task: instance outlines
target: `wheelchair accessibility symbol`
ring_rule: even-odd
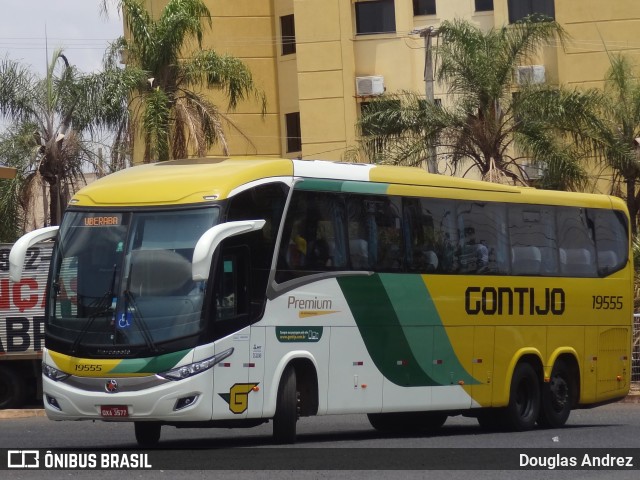
[[[118,328],[123,329],[129,328],[131,326],[132,322],[132,313],[130,312],[125,313],[127,314],[123,313],[119,316],[118,323]]]

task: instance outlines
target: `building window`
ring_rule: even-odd
[[[293,14],[280,17],[281,33],[282,51],[282,55],[294,54],[296,50],[295,30],[294,15]]]
[[[436,15],[436,0],[413,0],[413,10],[415,16],[422,15]]]
[[[287,152],[296,152],[302,150],[301,136],[300,117],[300,113],[298,112],[291,113],[285,114],[286,129],[287,139]]]
[[[475,11],[478,12],[489,11],[493,11],[494,9],[493,0],[475,0]]]
[[[554,0],[508,0],[509,18],[509,23],[514,23],[526,17],[526,16],[535,14],[542,15],[555,19],[555,11]]]
[[[395,18],[395,9],[394,0],[376,0],[374,1],[363,1],[355,3],[356,27],[357,34],[367,34],[388,33],[396,31]]]

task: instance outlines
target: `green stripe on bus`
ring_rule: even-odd
[[[302,182],[296,183],[295,188],[296,190],[315,191],[327,191],[340,192],[342,188],[343,181],[330,180],[322,179],[304,179]]]
[[[139,359],[126,359],[121,361],[110,373],[160,373],[170,370],[176,366],[181,359],[192,350],[188,349],[172,353],[156,356],[158,357],[150,357]]]
[[[389,187],[389,185],[385,183],[364,182],[348,181],[343,182],[342,191],[351,193],[372,194],[382,195],[386,194]]]
[[[370,276],[341,277],[337,279],[353,314],[366,347],[376,366],[389,381],[400,386],[428,386],[458,384],[461,380],[467,385],[479,383],[464,368],[457,357],[426,286],[420,275],[377,274]],[[434,360],[438,361],[439,365],[434,365]]]
[[[438,384],[428,374],[415,357],[397,316],[391,300],[378,274],[370,276],[361,276],[341,277],[337,279],[353,315],[368,352],[376,366],[386,379],[399,386],[433,386]]]
[[[455,383],[462,380],[466,384],[479,384],[464,368],[456,355],[446,331],[422,276],[414,274],[380,274],[381,281],[390,300],[410,348],[422,369],[430,374],[431,378],[439,385],[452,384],[452,375]],[[440,366],[433,363],[436,359],[442,362]]]
[[[297,190],[314,191],[319,191],[340,192],[383,195],[387,193],[389,186],[387,183],[378,183],[363,181],[350,181],[319,179],[304,179],[304,181],[297,183],[295,187]]]

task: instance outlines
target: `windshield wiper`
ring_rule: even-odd
[[[112,278],[109,289],[105,293],[103,296],[88,305],[88,308],[97,310],[89,316],[82,329],[75,339],[71,349],[71,353],[76,353],[78,346],[89,330],[95,319],[112,311],[112,301],[114,293],[117,265],[118,264],[114,264],[113,269]]]
[[[152,337],[146,321],[142,316],[132,293],[128,289],[124,291],[126,303],[125,306],[125,312],[127,312],[130,306],[136,325],[142,336],[148,348],[154,353],[160,352]]]
[[[131,274],[133,263],[131,263],[129,267],[129,274],[128,274],[126,287],[124,291],[125,302],[124,309],[125,318],[131,308],[136,325],[148,348],[154,353],[160,352],[153,339],[147,323],[140,312],[133,294],[130,290]]]

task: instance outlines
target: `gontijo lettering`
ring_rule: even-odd
[[[560,288],[549,288],[539,289],[523,287],[512,288],[508,287],[468,287],[465,292],[465,310],[467,314],[474,315],[481,313],[488,315],[503,314],[514,315],[562,315],[565,310],[565,291]]]

